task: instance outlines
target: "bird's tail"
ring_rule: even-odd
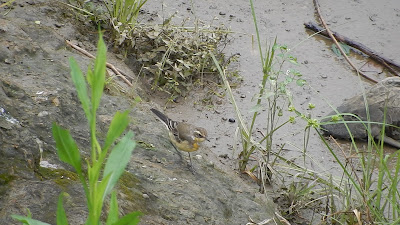
[[[156,109],[152,108],[150,110],[166,125],[168,129],[170,129],[172,120],[170,119],[164,114]]]

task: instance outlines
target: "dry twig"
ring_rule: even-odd
[[[338,40],[343,43],[359,50],[370,57],[371,58],[377,61],[383,65],[385,67],[393,74],[397,76],[399,76],[399,74],[391,67],[394,67],[398,69],[400,69],[400,65],[392,60],[385,57],[379,54],[375,51],[371,49],[359,42],[353,40],[334,31],[332,31],[333,36]],[[323,28],[312,22],[307,22],[309,23],[304,23],[304,24],[306,28],[314,31],[324,36],[329,37],[329,35],[327,31]]]
[[[337,47],[346,60],[353,68],[357,73],[361,75],[365,78],[373,82],[377,83],[377,81],[369,77],[360,71],[350,60],[347,56],[342,48],[328,27],[326,23],[321,14],[318,0],[314,0],[314,4],[318,15],[324,28],[325,28],[329,36],[334,42]]]
[[[106,66],[110,69],[119,77],[126,83],[130,86],[133,86],[131,82],[125,77],[127,75],[124,73],[119,69],[118,69],[113,65],[109,63],[106,63]],[[66,41],[67,44],[81,53],[87,56],[87,57],[95,59],[95,56],[90,53],[87,51],[81,48],[67,40]],[[134,78],[130,77],[128,77],[132,79]]]

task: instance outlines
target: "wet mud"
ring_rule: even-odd
[[[82,191],[69,167],[58,160],[51,134],[51,123],[55,121],[71,131],[86,157],[89,153],[88,132],[85,119],[69,75],[68,57],[74,56],[84,72],[92,61],[66,46],[65,39],[73,40],[88,51],[95,52],[97,32],[93,25],[76,17],[73,10],[56,1],[33,0],[16,4],[11,8],[0,8],[0,125],[0,223],[13,224],[9,214],[26,214],[26,208],[30,209],[34,218],[54,223],[55,207],[58,194],[63,190],[69,194],[65,207],[72,224],[82,224],[87,213]],[[237,156],[240,146],[235,135],[237,124],[232,106],[227,98],[212,97],[212,107],[200,103],[207,96],[206,88],[197,87],[185,98],[178,99],[178,104],[166,104],[168,96],[152,91],[139,81],[130,95],[139,95],[144,101],[136,105],[131,98],[118,94],[105,94],[99,113],[99,135],[104,137],[109,123],[115,110],[131,110],[132,122],[130,126],[140,144],[134,152],[124,180],[119,187],[119,196],[122,214],[137,209],[145,213],[141,224],[246,224],[249,216],[256,221],[272,218],[275,208],[270,199],[258,193],[258,185],[248,177],[237,175]],[[324,37],[310,36],[312,32],[305,30],[303,23],[317,20],[312,1],[283,1],[254,1],[262,43],[270,43],[278,36],[278,43],[288,45],[292,55],[298,58],[299,66],[289,65],[302,73],[307,85],[291,89],[297,109],[318,119],[332,111],[329,105],[338,106],[346,99],[361,93],[362,89],[373,84],[357,77],[342,58],[337,57],[331,50],[332,43]],[[255,31],[249,3],[241,1],[154,1],[146,3],[144,10],[156,23],[178,11],[176,20],[189,17],[197,18],[210,23],[224,24],[233,31],[231,43],[224,50],[227,56],[240,53],[239,61],[233,65],[244,81],[234,91],[240,109],[247,120],[252,115],[251,110],[255,103],[252,99],[262,79],[258,49],[255,41]],[[400,7],[396,0],[390,0],[383,3],[376,1],[341,1],[320,1],[322,13],[332,30],[362,43],[394,61],[399,61]],[[178,121],[188,121],[207,129],[210,141],[192,156],[198,175],[193,175],[187,168],[188,155],[177,153],[169,143],[165,127],[149,112],[150,107],[165,107],[165,114]],[[275,145],[277,149],[284,144],[283,155],[288,159],[302,164],[304,128],[306,124],[299,119],[295,124],[286,125],[276,133]],[[340,176],[340,171],[316,133],[311,131],[306,153],[314,159],[304,163],[318,171],[330,173],[335,170]],[[352,52],[349,57],[370,76],[380,80],[390,75],[384,69],[369,60]],[[109,54],[109,61],[132,76],[130,61],[122,62],[117,55]],[[261,115],[255,124],[256,130],[264,131],[265,121]],[[348,142],[342,141],[340,146],[345,150],[350,148]],[[317,107],[311,111],[307,108],[310,102]],[[285,112],[282,118],[290,116],[290,112]],[[130,89],[121,82],[123,89]],[[388,152],[395,151],[388,147]]]

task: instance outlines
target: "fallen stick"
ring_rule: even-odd
[[[397,76],[399,76],[398,74],[391,66],[395,67],[400,70],[400,65],[395,62],[392,60],[386,58],[386,57],[382,56],[373,50],[367,47],[361,43],[350,39],[336,32],[332,31],[334,37],[341,42],[345,43],[345,44],[357,49],[369,56],[373,59],[381,63],[393,74]],[[318,25],[312,22],[307,22],[309,23],[304,23],[305,28],[312,30],[319,33],[320,34],[329,37],[329,36],[325,29],[324,29]]]
[[[115,73],[117,77],[119,77],[126,83],[130,86],[133,86],[131,82],[124,76],[125,74],[121,70],[117,69],[114,65],[111,64],[106,62],[106,66],[110,69]],[[94,58],[96,57],[85,50],[81,48],[76,45],[72,44],[70,41],[66,40],[66,43],[73,48],[90,58],[96,59]],[[133,79],[132,77],[129,78]]]
[[[346,60],[353,68],[357,73],[361,75],[365,78],[373,82],[377,83],[378,82],[369,77],[360,71],[350,60],[347,56],[342,48],[339,44],[338,42],[331,32],[322,16],[320,10],[318,0],[315,0],[313,1],[318,15],[325,29],[329,36],[333,41],[343,56]]]

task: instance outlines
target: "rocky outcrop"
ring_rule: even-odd
[[[332,135],[334,137],[344,139],[350,139],[350,134],[356,139],[366,139],[368,135],[367,127],[369,123],[371,128],[370,132],[372,136],[377,139],[381,139],[381,131],[384,123],[388,125],[385,125],[384,142],[400,149],[399,135],[400,130],[396,127],[400,125],[400,77],[391,77],[383,80],[370,88],[365,94],[366,102],[364,100],[364,95],[358,95],[347,100],[337,108],[338,113],[347,113],[347,115],[342,115],[343,121],[348,121],[347,125],[351,133],[349,133],[344,123],[340,122],[323,125],[321,126],[325,133]],[[337,112],[333,111],[328,115],[337,115]],[[365,122],[368,121],[368,113],[371,123]],[[323,122],[327,122],[330,120],[325,120]],[[368,111],[366,106],[366,105],[368,105]]]

